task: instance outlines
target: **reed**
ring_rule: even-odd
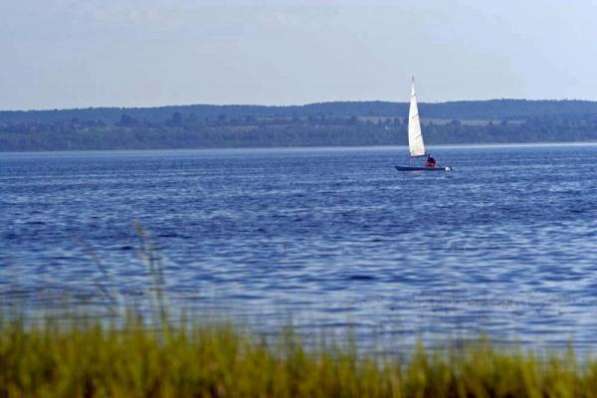
[[[580,361],[572,350],[559,355],[541,356],[520,350],[495,350],[487,340],[481,340],[476,344],[455,350],[427,352],[421,344],[407,359],[384,358],[356,354],[359,347],[329,344],[316,349],[308,349],[292,331],[285,332],[278,339],[267,341],[225,325],[202,326],[186,324],[165,328],[149,327],[139,316],[129,315],[122,324],[108,324],[84,318],[65,323],[49,319],[30,325],[19,319],[0,320],[0,397],[330,397],[597,397],[597,361],[590,359]]]

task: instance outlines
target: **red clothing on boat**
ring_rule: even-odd
[[[430,168],[435,168],[436,164],[436,162],[434,158],[430,156],[426,159],[425,167]]]

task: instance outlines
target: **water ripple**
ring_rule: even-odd
[[[572,339],[581,347],[595,348],[597,329],[597,185],[596,147],[440,148],[433,154],[456,167],[454,173],[399,174],[392,168],[403,149],[279,150],[22,154],[0,154],[0,299],[5,303],[24,300],[32,308],[62,295],[106,305],[102,288],[132,301],[145,297],[152,282],[140,249],[145,244],[135,232],[135,224],[143,226],[163,265],[171,306],[240,319],[264,331],[291,321],[299,330],[312,332],[351,327],[360,339],[373,333],[387,344],[409,344],[421,337],[429,341],[488,333],[499,341],[514,340],[533,345],[564,346]]]

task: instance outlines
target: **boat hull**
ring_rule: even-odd
[[[453,170],[451,167],[447,166],[437,167],[433,168],[423,167],[419,167],[399,166],[395,166],[396,170],[401,171],[444,171],[444,172]]]

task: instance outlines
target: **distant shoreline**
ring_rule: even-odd
[[[293,106],[197,105],[150,108],[97,108],[45,111],[0,111],[0,152],[24,151],[186,149],[290,147],[371,146],[406,145],[408,104],[400,102],[364,101],[360,102],[332,102]],[[597,142],[597,102],[575,101],[490,100],[486,101],[459,101],[440,103],[420,103],[420,109],[425,142],[428,146],[447,145],[527,144],[573,142]]]

